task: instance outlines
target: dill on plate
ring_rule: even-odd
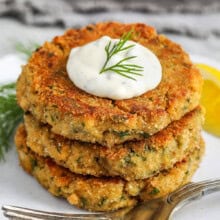
[[[22,119],[23,115],[23,111],[22,110],[17,104],[15,90],[15,83],[11,83],[4,85],[0,86],[0,160],[4,158],[4,154],[10,147],[11,138],[17,125]]]
[[[5,152],[7,152],[12,145],[11,143],[12,137],[17,126],[20,121],[22,120],[23,116],[23,110],[17,105],[16,94],[16,84],[17,83],[13,82],[8,84],[0,85],[0,160],[4,159]],[[38,48],[40,46],[35,43],[32,44],[27,47],[21,43],[17,43],[16,48],[17,52],[24,54],[27,58],[27,59],[31,56],[32,52]]]

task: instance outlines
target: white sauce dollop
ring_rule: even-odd
[[[73,48],[70,53],[67,63],[67,70],[69,77],[77,87],[89,93],[100,97],[104,97],[116,100],[126,99],[138,96],[156,87],[160,83],[162,76],[162,68],[158,59],[152,51],[141,45],[132,41],[127,41],[124,46],[135,45],[135,46],[127,50],[119,52],[110,59],[107,67],[112,66],[124,58],[130,56],[137,56],[136,58],[129,60],[129,64],[135,64],[143,67],[142,76],[131,75],[137,80],[130,79],[117,74],[115,72],[109,71],[99,74],[106,60],[106,56],[105,47],[111,39],[112,45],[120,40],[118,39],[112,39],[105,35],[104,37],[80,47]]]

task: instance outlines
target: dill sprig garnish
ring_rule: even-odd
[[[21,121],[23,116],[23,112],[21,108],[17,105],[16,98],[15,89],[16,85],[15,83],[11,83],[1,86],[0,87],[0,160],[5,158],[4,157],[4,153],[10,148],[10,143],[12,135],[13,134],[17,124]]]
[[[129,56],[121,60],[115,64],[111,66],[108,67],[109,60],[115,55],[123,51],[128,50],[134,47],[136,45],[132,44],[128,46],[125,46],[126,42],[131,39],[132,33],[132,31],[129,31],[129,32],[123,35],[118,42],[112,45],[112,43],[110,40],[109,42],[105,47],[105,51],[107,56],[106,60],[101,70],[100,69],[100,74],[101,74],[107,71],[112,71],[120,75],[133,80],[137,80],[131,75],[142,76],[141,72],[143,71],[143,67],[138,65],[126,63],[129,61],[137,57],[138,56]]]
[[[11,83],[0,86],[0,160],[4,159],[4,155],[9,149],[12,145],[11,144],[11,138],[18,123],[22,120],[23,116],[23,112],[21,108],[17,105],[16,96],[16,83],[14,82],[12,83]],[[26,56],[27,59],[31,56],[32,52],[38,48],[40,46],[35,43],[31,43],[29,46],[25,46],[25,45],[21,43],[17,43],[14,48],[20,53],[21,53]]]

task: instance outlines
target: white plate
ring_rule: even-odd
[[[0,162],[0,206],[7,204],[21,206],[38,209],[52,211],[73,212],[75,213],[84,212],[70,205],[63,199],[56,198],[39,185],[35,179],[24,172],[19,166],[14,146],[6,155],[6,160]],[[175,217],[175,219],[181,220],[185,219],[190,220],[198,219],[202,220],[211,219],[219,219],[220,213],[220,193],[216,193],[208,196],[185,207],[179,211]],[[206,153],[204,158],[200,167],[194,176],[193,180],[198,181],[213,178],[220,178],[220,139],[204,132],[202,133],[206,143]],[[25,63],[15,55],[9,55],[0,59],[0,82],[15,81],[20,71],[20,65]],[[202,57],[192,56],[193,61],[204,62],[212,65],[220,69],[220,65],[216,62]],[[5,219],[2,214],[0,211],[0,219]]]

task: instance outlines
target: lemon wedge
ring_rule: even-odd
[[[220,136],[220,70],[217,70],[217,69],[205,64],[197,63],[196,65],[199,69],[204,79],[204,83],[202,95],[201,100],[201,104],[205,107],[206,111],[205,121],[204,125],[204,129],[208,132],[218,136]]]

